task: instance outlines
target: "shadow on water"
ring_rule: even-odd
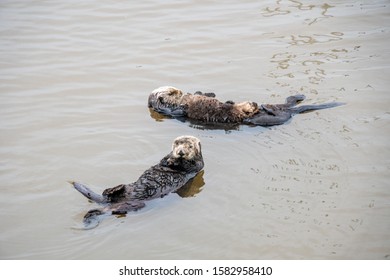
[[[175,192],[181,197],[184,198],[193,197],[197,195],[201,192],[203,187],[205,184],[204,177],[203,179],[204,174],[204,169],[182,187]]]
[[[160,122],[164,121],[166,119],[174,119],[180,121],[178,122],[186,123],[190,126],[188,127],[194,128],[200,130],[224,130],[227,132],[236,130],[236,131],[240,130],[240,124],[224,123],[210,123],[193,120],[187,119],[184,117],[173,117],[164,115],[157,112],[150,108],[149,107],[150,115],[155,121]]]

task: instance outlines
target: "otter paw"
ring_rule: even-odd
[[[216,97],[215,93],[209,92],[211,93],[204,93],[205,96],[215,98]]]
[[[200,91],[197,91],[193,94],[196,95],[201,95],[203,96],[215,98],[216,97],[215,93],[209,92],[211,93],[204,93]]]

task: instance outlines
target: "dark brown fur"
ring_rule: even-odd
[[[228,123],[239,123],[243,122],[243,120],[252,116],[258,112],[258,107],[256,103],[252,102],[245,102],[239,103],[227,102],[223,103],[215,98],[199,95],[185,94],[181,100],[181,106],[183,106],[188,118],[205,122]]]

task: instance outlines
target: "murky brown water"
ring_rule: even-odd
[[[389,1],[129,1],[12,1],[0,2],[0,161],[1,211],[0,258],[5,259],[375,259],[390,258],[390,212],[389,91],[390,44]],[[91,184],[97,190],[136,180],[141,173],[169,152],[172,140],[185,133],[201,138],[206,167],[193,186],[194,197],[186,198],[173,194],[151,203],[141,211],[122,218],[108,217],[94,230],[81,230],[83,214],[94,206],[69,186],[68,179]],[[271,128],[245,127],[232,131],[198,129],[174,120],[152,118],[146,104],[148,94],[155,88],[164,85],[172,85],[189,92],[197,90],[213,91],[223,100],[248,100],[276,103],[297,92],[306,93],[308,103],[334,101],[347,102],[346,106],[296,116],[286,125]]]

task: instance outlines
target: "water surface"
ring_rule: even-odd
[[[0,167],[1,209],[0,258],[5,259],[388,259],[390,255],[389,122],[390,118],[389,99],[389,1],[222,1],[102,1],[11,1],[0,2]],[[195,180],[187,198],[174,194],[152,202],[143,210],[120,218],[109,217],[93,230],[82,230],[82,217],[93,205],[71,188],[67,181],[74,180],[89,184],[97,191],[123,183],[135,181],[139,175],[169,152],[173,138],[187,134],[194,135],[202,141],[205,169]],[[152,116],[146,105],[148,93],[161,85],[173,85],[188,93],[198,90],[215,92],[221,100],[251,100],[261,103],[280,103],[290,94],[305,93],[307,104],[332,101],[347,102],[346,106],[296,116],[285,125],[269,128],[240,126],[238,130],[203,129],[175,120]]]

